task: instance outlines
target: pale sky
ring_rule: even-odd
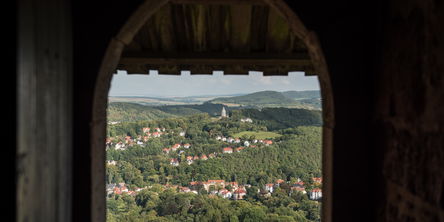
[[[316,76],[305,77],[303,72],[293,72],[286,76],[264,76],[258,72],[252,72],[248,75],[225,75],[221,72],[214,72],[213,75],[192,75],[187,71],[183,71],[181,75],[158,75],[156,71],[150,71],[150,75],[127,75],[125,71],[118,71],[118,74],[113,76],[109,96],[140,96],[157,97],[161,96],[170,97],[180,97],[204,95],[225,95],[243,93],[249,93],[266,90],[281,91],[285,91],[294,90],[298,91],[307,90],[319,90],[319,83]]]

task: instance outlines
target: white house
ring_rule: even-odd
[[[244,146],[248,147],[250,145],[249,141],[244,141]]]
[[[106,162],[108,163],[107,164],[111,165],[115,165],[118,163],[114,160],[110,160]]]
[[[121,142],[120,142],[116,144],[115,147],[116,150],[125,150],[125,144]]]
[[[318,188],[314,188],[310,193],[309,195],[310,199],[315,200],[317,200],[322,198],[322,190]]]
[[[265,190],[270,193],[273,193],[274,185],[275,184],[269,183],[271,184],[266,184],[265,186]]]
[[[193,157],[191,156],[187,156],[186,159],[188,165],[191,165],[193,162]]]
[[[222,189],[220,190],[219,190],[218,194],[223,198],[230,199],[232,197],[232,193],[228,190],[226,189]]]
[[[179,166],[179,161],[178,160],[174,158],[175,159],[170,159],[170,164],[174,166]]]
[[[239,121],[244,122],[252,123],[253,122],[251,118],[243,118]]]

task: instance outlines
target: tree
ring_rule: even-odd
[[[257,222],[264,221],[266,217],[266,214],[263,208],[258,206],[253,206],[246,208],[242,208],[240,213],[239,218],[241,221],[248,222]]]

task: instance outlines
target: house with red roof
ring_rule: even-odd
[[[193,157],[191,156],[187,156],[186,159],[188,165],[191,165],[193,162]]]
[[[125,139],[125,143],[127,143],[127,144],[131,142],[131,137],[130,136],[126,136]]]
[[[223,148],[223,153],[228,153],[229,154],[233,153],[233,149],[230,147],[227,147]]]
[[[174,158],[170,159],[170,164],[174,166],[179,166],[179,162],[178,159]]]
[[[122,193],[119,187],[115,187],[113,190],[113,193],[117,195],[123,194]]]
[[[122,193],[127,193],[129,191],[127,187],[125,186],[124,186],[120,188],[120,191],[122,191]]]
[[[309,198],[313,200],[318,200],[322,198],[322,190],[319,188],[314,188],[309,194]]]
[[[198,157],[197,155],[193,157],[193,160],[199,160],[199,155]]]
[[[174,144],[171,148],[172,151],[176,151],[177,149],[181,147],[181,145],[179,144]]]
[[[202,154],[200,158],[202,160],[206,160],[209,158],[204,154]]]
[[[186,193],[191,192],[191,189],[187,187],[179,187],[179,192],[183,192]]]
[[[187,143],[182,146],[187,149],[190,148],[191,144]]]
[[[270,193],[273,193],[274,189],[274,184],[270,183],[269,184],[265,184],[265,190]]]
[[[163,150],[162,151],[167,154],[171,151],[170,150],[169,148],[163,148]]]
[[[247,193],[245,189],[243,188],[239,188],[235,190],[234,193],[233,198],[236,200],[242,200]]]
[[[289,192],[293,193],[296,192],[300,192],[306,194],[305,188],[304,187],[294,186],[292,188],[291,186],[291,191]]]
[[[299,182],[295,182],[293,186],[298,186],[303,187],[305,183],[302,181],[297,181]]]
[[[322,177],[313,177],[312,179],[313,183],[318,184],[318,185],[322,183]]]
[[[283,183],[285,182],[285,181],[281,179],[277,179],[276,181],[276,185],[278,185],[278,186]]]
[[[219,195],[219,196],[223,197],[221,198],[230,199],[232,196],[232,192],[226,189],[221,189],[221,191],[220,189],[218,193]]]
[[[150,128],[146,127],[145,127],[141,130],[143,130],[143,134],[144,133],[150,132]]]
[[[246,148],[243,147],[239,147],[235,149],[236,152],[240,152],[242,150]]]
[[[273,141],[269,140],[263,140],[263,142],[266,146],[274,144],[273,143]]]

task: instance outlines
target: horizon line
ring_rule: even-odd
[[[170,97],[183,98],[190,97],[209,96],[232,96],[250,94],[260,92],[270,91],[275,92],[295,92],[314,91],[320,91],[320,89],[308,89],[306,90],[287,90],[281,91],[271,90],[267,90],[248,92],[241,92],[226,94],[200,94],[184,96],[174,95],[158,95],[154,94],[146,95],[138,95],[134,94],[130,95],[108,95],[108,97],[143,97],[147,98],[152,97]]]

